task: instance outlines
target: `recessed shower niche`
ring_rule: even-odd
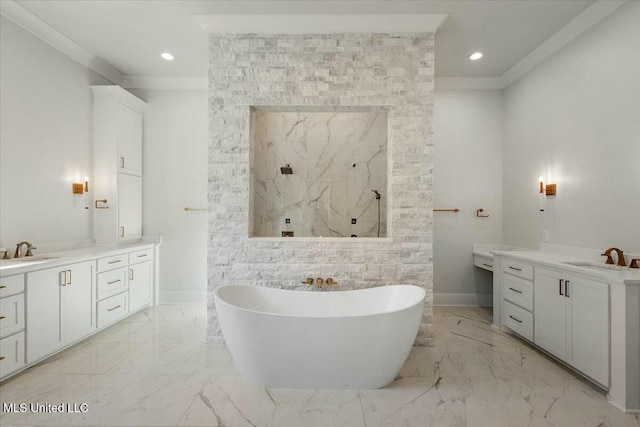
[[[387,183],[388,165],[387,110],[383,108],[304,108],[252,107],[250,123],[250,162],[251,168],[249,237],[387,237],[387,216],[388,199]]]

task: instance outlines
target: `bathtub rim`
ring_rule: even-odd
[[[377,312],[365,314],[340,316],[322,316],[276,313],[272,312],[255,310],[233,304],[227,301],[223,298],[219,296],[219,290],[228,287],[243,287],[265,289],[271,291],[294,292],[316,293],[319,291],[312,291],[274,288],[255,285],[243,284],[236,285],[232,284],[226,284],[217,287],[214,291],[215,304],[222,303],[229,307],[246,312],[287,318],[327,319],[346,319],[363,318],[373,316],[388,315],[401,312],[412,308],[420,304],[424,304],[426,297],[426,292],[424,288],[416,285],[386,285],[360,289],[337,291],[328,291],[332,293],[353,292],[367,291],[379,288],[402,287],[407,287],[416,288],[420,290],[422,294],[421,298],[412,303],[394,310]]]

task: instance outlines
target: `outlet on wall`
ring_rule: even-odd
[[[547,230],[543,230],[542,233],[542,241],[544,242],[548,242],[549,238],[549,231]]]

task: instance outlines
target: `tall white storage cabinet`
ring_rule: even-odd
[[[94,236],[97,246],[110,246],[141,238],[142,230],[141,218],[142,186],[142,152],[143,112],[147,104],[119,86],[92,86],[94,97],[94,177],[93,182],[95,199],[94,214]]]

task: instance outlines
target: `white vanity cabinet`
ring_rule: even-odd
[[[98,328],[102,328],[121,319],[147,305],[151,303],[153,280],[154,251],[153,247],[144,247],[97,259],[97,292],[96,303]]]
[[[73,344],[145,307],[153,304],[154,287],[157,286],[156,261],[158,248],[156,243],[140,243],[124,247],[114,248],[92,247],[66,251],[44,263],[38,263],[12,270],[10,275],[0,277],[0,380],[16,374],[27,367]]]
[[[140,109],[129,105],[122,102],[118,102],[118,126],[119,172],[141,176],[142,172],[142,147],[143,125],[143,117]],[[121,94],[121,96],[127,96],[128,94]]]
[[[97,323],[98,327],[102,328],[126,316],[128,309],[128,253],[125,252],[97,259],[97,295],[96,299]]]
[[[568,363],[605,387],[609,387],[609,341],[610,319],[609,285],[603,283],[547,268],[536,268],[535,281],[535,330],[534,343],[560,359]]]
[[[502,324],[503,324],[529,341],[533,341],[534,335],[533,306],[533,273],[534,269],[532,265],[505,258],[500,264],[502,268],[500,275],[502,302]]]
[[[148,249],[129,253],[129,295],[130,313],[135,311],[151,302],[152,270],[152,265],[153,253],[152,249]]]
[[[142,234],[142,184],[141,177],[124,174],[119,174],[118,185],[118,236],[119,240],[128,240],[140,238]]]
[[[142,144],[143,114],[146,104],[135,96],[118,86],[92,86],[94,97],[94,172],[93,187],[95,200],[94,213],[94,237],[98,246],[112,246],[141,238],[142,164]]]
[[[27,317],[27,363],[34,362],[88,335],[94,331],[96,326],[95,315],[93,308],[93,300],[95,293],[95,261],[83,262],[26,273]]]
[[[25,353],[24,334],[25,322],[24,299],[24,275],[15,275],[1,278],[0,281],[0,379],[22,368],[25,364]]]

